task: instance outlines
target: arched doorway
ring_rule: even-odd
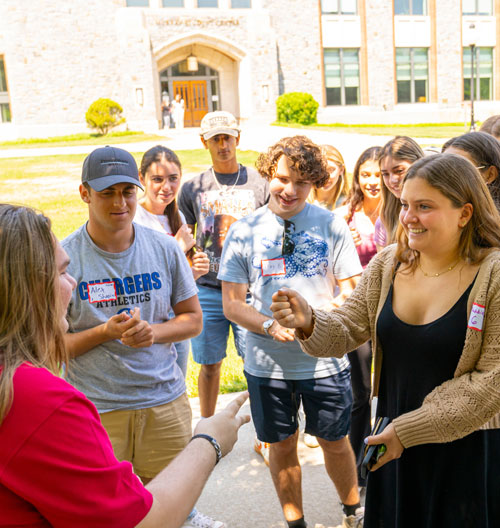
[[[203,117],[206,113],[220,109],[219,92],[219,75],[217,71],[198,61],[198,71],[188,71],[187,60],[183,60],[168,67],[160,72],[161,93],[167,92],[172,101],[176,94],[180,93],[185,102],[184,127],[198,127]]]

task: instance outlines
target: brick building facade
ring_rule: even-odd
[[[466,112],[471,89],[470,49],[474,49],[474,85],[479,114],[500,113],[500,56],[497,45],[500,25],[500,0],[363,0],[74,0],[65,4],[54,0],[1,0],[0,13],[0,136],[35,136],[65,134],[86,129],[84,115],[89,105],[99,97],[108,97],[122,104],[129,129],[155,130],[161,122],[161,93],[182,93],[187,105],[185,126],[197,126],[204,112],[217,109],[229,110],[244,121],[258,117],[274,119],[276,96],[289,91],[309,91],[320,104],[320,120],[333,122],[410,121],[459,121]]]

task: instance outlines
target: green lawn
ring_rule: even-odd
[[[389,136],[402,135],[409,136],[415,138],[449,138],[469,132],[469,126],[462,123],[452,123],[401,125],[396,124],[388,125],[352,125],[339,123],[329,124],[318,124],[305,126],[292,123],[287,123],[275,122],[274,125],[296,128],[311,129],[330,129],[333,131],[341,133],[353,133],[373,135],[385,135]]]
[[[0,201],[5,202],[28,205],[41,210],[51,218],[55,235],[61,240],[85,222],[88,216],[86,205],[81,201],[78,191],[81,175],[81,168],[85,155],[59,155],[61,156],[33,157],[0,159]],[[242,362],[237,355],[231,338],[227,352],[228,356],[223,365],[221,375],[221,392],[229,392],[245,390],[246,384],[242,369]],[[177,151],[183,167],[183,176],[185,180],[210,166],[210,155],[205,149]],[[189,396],[197,396],[197,379],[199,368],[190,358],[188,366],[187,386]],[[253,166],[258,153],[253,151],[239,151],[238,160],[243,164]],[[139,164],[142,153],[132,153]]]
[[[0,149],[19,148],[54,147],[63,146],[88,145],[104,145],[120,143],[127,143],[143,141],[164,141],[166,137],[153,134],[146,134],[142,132],[135,132],[128,131],[124,132],[111,132],[105,136],[101,136],[96,134],[84,133],[65,136],[61,136],[45,138],[29,138],[0,142]]]

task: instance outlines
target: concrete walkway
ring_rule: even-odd
[[[269,471],[262,458],[253,450],[255,431],[251,422],[240,429],[239,438],[233,450],[215,468],[197,504],[198,509],[202,512],[226,523],[227,528],[285,528],[286,526]],[[342,512],[336,491],[324,468],[324,459],[320,448],[309,448],[299,439],[299,455],[302,466],[303,496],[305,518],[310,528],[334,528],[341,524]],[[190,398],[193,414],[193,428],[199,420],[200,415],[198,398]],[[217,409],[225,407],[237,394],[219,395]],[[251,414],[248,401],[240,412]]]

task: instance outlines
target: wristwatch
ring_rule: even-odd
[[[265,321],[264,321],[262,325],[262,328],[264,332],[266,335],[270,335],[269,332],[270,329],[273,324],[274,324],[275,320],[273,319],[269,319]]]

